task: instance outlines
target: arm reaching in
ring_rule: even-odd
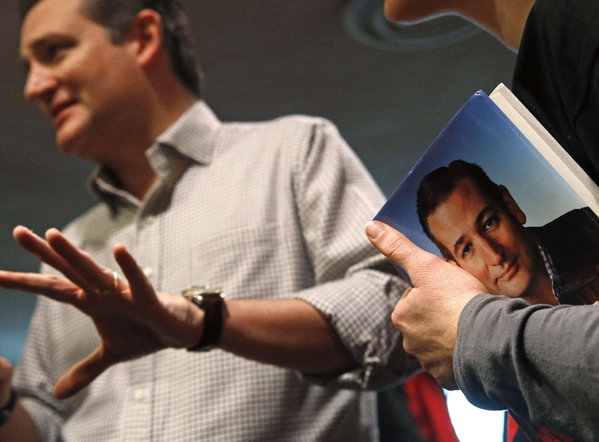
[[[406,291],[396,306],[392,316],[393,324],[403,333],[403,344],[406,351],[417,358],[425,370],[429,371],[445,388],[455,388],[455,379],[453,371],[453,352],[456,340],[458,320],[465,305],[475,296],[486,291],[484,285],[474,277],[456,265],[447,262],[417,247],[399,232],[380,222],[374,221],[367,225],[366,232],[373,244],[395,264],[405,270],[414,286]]]
[[[390,21],[402,21],[409,22],[421,20],[446,13],[458,14],[475,23],[493,35],[499,40],[514,51],[518,50],[526,21],[534,0],[490,0],[482,2],[478,0],[431,0],[427,1],[413,0],[385,0],[385,14]]]
[[[486,409],[510,409],[512,413],[526,420],[569,436],[576,440],[596,440],[599,430],[597,415],[599,401],[596,387],[599,383],[599,353],[597,349],[599,342],[599,310],[597,305],[566,306],[530,305],[522,300],[481,294],[469,303],[461,314],[454,356],[454,367],[457,384],[471,403]]]
[[[567,306],[529,305],[525,300],[489,295],[477,295],[485,291],[478,281],[459,268],[421,250],[397,231],[379,222],[367,225],[367,233],[375,246],[395,263],[408,272],[414,285],[398,303],[393,315],[393,323],[404,333],[404,348],[419,359],[425,369],[429,370],[444,387],[452,388],[459,387],[473,404],[486,409],[508,409],[522,418],[580,440],[594,440],[599,432],[596,410],[599,406],[595,386],[598,380],[599,355],[597,351],[599,315],[598,306]]]

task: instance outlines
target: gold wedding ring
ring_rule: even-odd
[[[120,285],[119,276],[117,272],[113,270],[113,278],[112,285],[106,289],[100,290],[100,294],[103,295],[108,295],[113,293],[118,290],[118,289]]]

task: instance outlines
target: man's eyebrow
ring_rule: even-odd
[[[41,36],[37,38],[28,44],[27,47],[30,53],[32,53],[35,57],[35,53],[38,52],[50,43],[55,41],[59,43],[62,42],[66,42],[67,38],[63,35],[54,33],[50,33]],[[29,70],[30,60],[24,55],[22,51],[20,55],[21,62],[26,73]]]
[[[42,47],[47,44],[47,42],[50,36],[43,36],[36,39],[25,47],[30,53],[34,53]],[[20,52],[19,57],[22,65],[26,72],[29,68],[30,62],[29,57],[25,55],[24,48]]]
[[[44,46],[48,43],[48,41],[54,38],[56,38],[59,36],[52,34],[48,34],[37,38],[34,40],[29,44],[29,48],[33,51],[34,51]]]
[[[494,211],[494,207],[490,206],[486,206],[479,212],[475,219],[475,225],[478,231],[480,227],[483,223],[488,213]],[[465,241],[465,235],[461,235],[454,244],[453,249],[454,256],[456,256],[459,249]]]
[[[465,241],[465,235],[461,235],[454,244],[453,248],[453,252],[454,256],[457,256],[457,253],[459,248]]]
[[[492,206],[487,206],[481,210],[478,214],[475,220],[475,226],[479,229],[482,225],[489,212],[492,212],[496,209]]]
[[[71,39],[61,34],[53,33],[49,33],[41,36],[35,39],[27,45],[30,50],[34,52],[45,46],[52,41],[61,42],[65,42]]]

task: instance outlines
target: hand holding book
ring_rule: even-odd
[[[529,410],[545,409],[531,397],[552,398],[553,393],[563,387],[562,403],[572,401],[569,382],[597,372],[594,361],[579,370],[579,364],[561,365],[561,361],[573,361],[584,353],[594,355],[596,319],[594,308],[548,308],[557,304],[593,304],[599,296],[599,188],[592,180],[505,86],[501,85],[488,97],[482,91],[471,97],[444,129],[369,225],[366,231],[372,243],[404,272],[413,283],[413,287],[398,303],[393,315],[393,323],[403,334],[404,346],[443,386],[466,388],[465,395],[486,408],[508,408],[526,435],[535,437],[548,429],[569,433],[571,429],[553,421],[532,419]],[[568,414],[571,419],[591,408],[585,395],[588,383],[580,382],[580,390],[575,399],[576,411]],[[576,375],[551,377],[563,369],[572,370]],[[537,390],[547,377],[550,388]],[[508,300],[521,297],[525,302]],[[546,360],[556,360],[552,366]]]
[[[406,351],[417,358],[425,370],[429,371],[444,388],[456,389],[452,363],[458,320],[463,308],[473,297],[486,291],[485,286],[477,279],[463,269],[419,248],[398,231],[378,221],[367,224],[366,232],[373,245],[395,264],[407,272],[414,287],[407,290],[396,306],[392,316],[393,324],[403,333],[403,344]]]

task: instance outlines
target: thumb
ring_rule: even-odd
[[[415,287],[419,286],[427,275],[430,276],[431,268],[438,262],[443,263],[440,258],[418,247],[405,236],[395,229],[379,221],[371,221],[366,226],[366,233],[372,243],[379,251],[390,259],[395,264],[407,272],[411,281]]]
[[[112,364],[106,356],[102,347],[98,347],[95,351],[69,369],[69,371],[59,379],[55,386],[54,391],[56,398],[63,399],[72,396],[86,387]]]

